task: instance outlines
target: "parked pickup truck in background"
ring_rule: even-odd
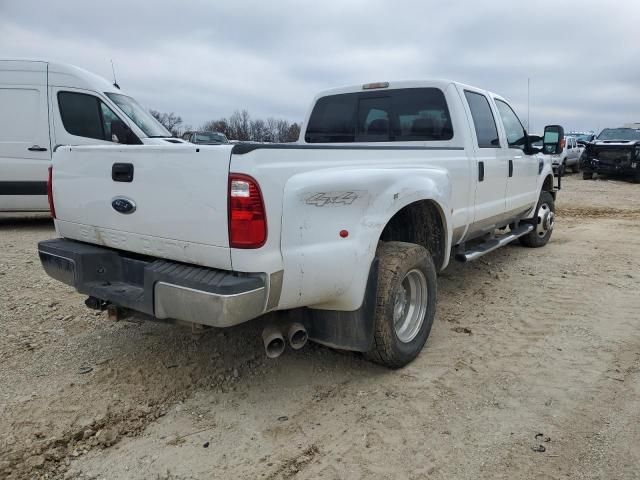
[[[203,146],[64,147],[55,152],[51,176],[51,202],[58,238],[39,243],[40,260],[48,274],[88,296],[87,305],[119,317],[132,310],[160,320],[173,319],[217,327],[229,327],[274,311],[289,311],[288,315],[272,315],[277,323],[266,323],[264,338],[268,356],[278,356],[285,348],[285,336],[295,348],[310,339],[332,347],[364,352],[368,358],[390,367],[402,367],[417,356],[430,333],[436,309],[437,272],[447,267],[451,257],[467,262],[517,239],[526,247],[541,247],[549,241],[554,225],[554,178],[550,161],[538,155],[515,112],[501,96],[449,80],[366,84],[326,91],[315,98],[298,143]],[[545,129],[545,152],[559,151],[563,128],[551,125]]]
[[[581,159],[584,179],[593,179],[593,173],[628,177],[635,183],[640,183],[640,130],[629,128],[605,128],[595,140],[587,145]]]

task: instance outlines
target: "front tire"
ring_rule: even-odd
[[[420,245],[402,242],[385,242],[380,245],[377,251],[379,262],[374,338],[373,348],[364,355],[370,360],[390,368],[400,368],[414,360],[422,349],[429,335],[435,315],[437,296],[437,284],[436,269],[429,251]]]
[[[583,171],[583,180],[592,180],[594,175],[595,174],[591,171]]]
[[[576,162],[572,167],[572,172],[575,173],[579,173],[580,171],[580,163],[581,162],[577,161]]]
[[[538,248],[547,244],[549,240],[553,230],[555,219],[555,208],[553,196],[547,191],[542,191],[536,208],[536,212],[532,221],[534,226],[533,230],[519,239],[522,245],[531,248]]]

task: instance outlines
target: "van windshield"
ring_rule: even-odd
[[[166,129],[141,106],[132,98],[121,94],[105,92],[105,93],[148,137],[170,137],[173,135]]]

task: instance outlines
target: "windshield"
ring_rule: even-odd
[[[195,136],[195,143],[227,143],[228,141],[225,135],[220,133],[210,133],[197,133]]]
[[[132,98],[121,94],[104,92],[148,137],[172,137],[171,133],[167,130]]]
[[[611,129],[607,128],[600,133],[597,138],[599,140],[640,140],[640,130],[637,130],[629,128],[617,128]]]

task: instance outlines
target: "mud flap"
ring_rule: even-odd
[[[365,352],[370,350],[373,344],[374,326],[374,320],[377,292],[378,258],[376,257],[372,263],[369,274],[363,302],[360,308],[354,311],[340,311],[305,309],[303,322],[308,331],[309,339],[321,344],[338,349]]]

